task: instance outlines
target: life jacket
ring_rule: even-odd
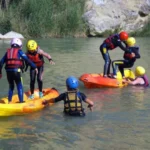
[[[23,67],[23,60],[20,58],[18,58],[18,51],[21,49],[17,48],[11,48],[7,50],[6,60],[6,64],[5,68],[7,69],[12,68],[10,69],[21,68]]]
[[[123,59],[131,60],[135,61],[137,59],[135,57],[137,56],[133,57],[131,53],[135,53],[135,55],[138,53],[139,49],[138,47],[129,47],[130,51],[131,52],[125,52],[123,57],[125,58]]]
[[[116,38],[120,39],[119,38],[119,35],[117,34],[113,34],[115,35],[109,36],[106,40],[105,38],[104,42],[110,50],[111,50],[117,47],[118,46],[114,44],[113,40]]]
[[[27,52],[27,55],[30,60],[35,63],[36,66],[39,67],[43,66],[44,62],[44,59],[42,55],[38,54],[37,52],[33,53]]]
[[[82,105],[82,101],[80,97],[79,98],[79,93],[76,91],[70,91],[66,92],[66,100],[64,102],[64,112],[70,115],[75,115],[79,116],[77,115],[81,116],[85,113],[84,112]]]
[[[145,75],[144,75],[140,78],[143,78],[144,82],[145,81],[144,85],[145,87],[149,86],[149,81],[147,76]]]

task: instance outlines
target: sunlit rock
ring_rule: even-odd
[[[95,36],[100,35],[105,32],[108,31],[125,30],[129,32],[133,32],[142,29],[149,19],[150,9],[150,0],[87,0],[85,10],[83,17],[89,28],[89,33],[91,36]]]
[[[12,31],[11,31],[7,33],[3,36],[3,39],[10,39],[15,38],[24,39],[23,35],[19,33]]]
[[[3,36],[0,32],[0,39],[3,39]]]

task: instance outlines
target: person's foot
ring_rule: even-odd
[[[34,94],[32,94],[27,98],[30,99],[34,99]]]
[[[113,75],[112,78],[115,79],[118,77],[115,75]]]
[[[108,74],[108,77],[111,78],[112,78],[113,75],[112,74]]]
[[[104,79],[105,78],[109,77],[107,75],[103,75]]]
[[[43,92],[39,92],[39,97],[42,98],[43,96]]]

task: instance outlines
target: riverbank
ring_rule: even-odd
[[[0,33],[4,35],[10,31],[14,31],[21,34],[26,38],[32,38],[30,37],[37,38],[41,38],[54,37],[58,38],[63,37],[93,37],[93,35],[91,35],[91,30],[89,24],[83,19],[83,15],[85,12],[85,8],[86,0],[67,0],[63,1],[59,0],[39,0],[38,3],[34,0],[28,0],[20,1],[16,0],[12,1],[6,0],[8,5],[7,6],[7,7],[0,10]],[[139,30],[131,32],[129,32],[131,36],[150,36],[150,23],[147,23],[147,25],[139,31]],[[114,30],[110,29],[111,30],[105,30],[105,31],[101,33],[97,33],[94,37],[106,37],[114,33],[120,32],[121,28],[118,28]]]
[[[10,3],[9,4],[6,9],[1,9],[0,14],[0,33],[4,34],[10,31],[14,31],[18,33],[20,33],[26,37],[56,37],[73,36],[77,37],[82,36],[86,36],[86,27],[84,22],[82,18],[82,15],[84,11],[85,0],[64,0],[66,1],[58,0],[38,0],[38,4],[35,0],[25,0],[23,1],[14,1]]]

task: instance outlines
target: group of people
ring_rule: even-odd
[[[118,71],[118,68],[121,73],[123,80],[124,78],[123,82],[126,83],[133,85],[141,85],[148,86],[149,84],[149,82],[147,77],[145,73],[145,69],[144,68],[140,66],[136,67],[135,72],[136,77],[135,80],[128,79],[125,77],[124,70],[125,68],[129,68],[133,67],[136,60],[140,58],[139,47],[134,45],[137,43],[134,37],[129,37],[127,32],[123,31],[118,34],[115,34],[110,36],[104,40],[100,47],[100,51],[102,55],[105,62],[104,65],[103,77],[107,78],[108,77],[117,79],[117,69]],[[111,61],[109,53],[109,50],[113,50],[118,47],[124,51],[124,53],[123,60],[116,60],[112,61],[113,76],[111,73],[110,75],[110,69]]]
[[[12,99],[15,83],[18,91],[18,96],[21,104],[24,102],[23,98],[23,94],[24,94],[22,81],[21,72],[27,71],[29,65],[30,67],[30,90],[31,94],[28,99],[34,99],[34,95],[35,81],[37,75],[37,79],[39,91],[39,97],[41,98],[44,96],[42,91],[43,85],[43,80],[42,82],[44,67],[44,57],[46,57],[51,65],[54,65],[55,63],[50,55],[42,50],[39,46],[35,40],[28,40],[26,46],[26,54],[22,50],[22,41],[17,38],[13,38],[10,43],[10,48],[8,48],[6,52],[0,61],[0,79],[2,76],[2,69],[5,62],[5,67],[8,81],[9,85],[8,100],[10,104]],[[148,86],[149,84],[147,76],[145,74],[145,69],[140,66],[136,68],[135,75],[138,77],[134,80],[128,79],[127,80],[124,74],[124,68],[129,68],[133,67],[134,63],[135,63],[136,59],[140,58],[139,47],[135,46],[136,40],[132,37],[128,37],[128,33],[123,31],[118,34],[113,34],[115,35],[110,36],[106,39],[104,41],[100,47],[100,51],[105,61],[103,75],[105,78],[109,77],[113,78],[117,78],[117,68],[120,71],[123,78],[123,82],[133,85],[141,85]],[[57,102],[63,100],[64,102],[64,113],[75,116],[86,116],[82,105],[82,101],[88,104],[88,108],[89,107],[91,111],[94,104],[91,100],[87,98],[85,94],[80,92],[78,89],[79,83],[77,77],[71,76],[66,79],[66,83],[67,91],[61,94],[52,101]],[[124,52],[124,60],[116,60],[112,61],[113,75],[110,74],[110,70],[111,60],[108,51],[117,48],[115,47],[120,47]]]
[[[50,64],[54,65],[55,63],[52,58],[49,54],[45,52],[40,48],[35,40],[31,40],[27,41],[26,48],[27,48],[27,52],[25,54],[22,50],[22,42],[19,38],[15,38],[11,40],[10,44],[10,48],[8,48],[6,52],[0,61],[0,78],[2,78],[2,69],[5,62],[5,68],[9,85],[8,98],[9,103],[11,103],[12,98],[15,85],[16,84],[18,92],[18,95],[20,103],[24,103],[23,96],[24,92],[23,87],[21,72],[27,71],[29,65],[30,67],[30,90],[31,94],[28,99],[34,99],[35,78],[37,77],[38,86],[39,90],[39,98],[41,98],[44,96],[42,91],[43,85],[43,80],[42,82],[44,67],[44,57],[45,57],[49,60]],[[79,83],[78,84],[78,79],[73,76],[71,76],[67,78],[66,82],[67,92],[60,94],[57,98],[53,99],[54,103],[59,101],[64,100],[64,112],[67,114],[75,116],[85,116],[85,113],[82,104],[82,100],[86,103],[88,103],[88,107],[89,107],[91,111],[94,104],[91,100],[86,97],[86,95],[78,91],[78,87]]]

